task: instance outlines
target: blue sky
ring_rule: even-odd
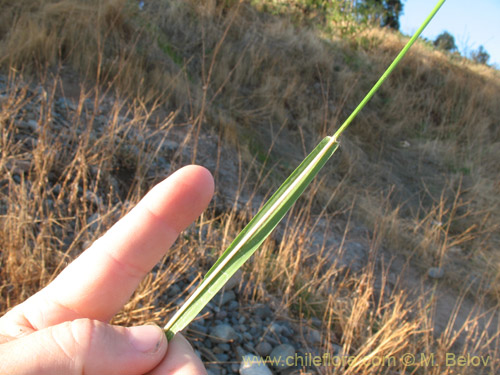
[[[455,43],[462,54],[468,54],[482,45],[490,55],[489,64],[495,64],[500,70],[500,0],[447,0],[438,13],[424,31],[422,35],[433,41],[442,31],[447,31],[455,37]],[[409,36],[414,33],[439,0],[403,0],[404,7],[403,14],[400,18],[400,31]]]

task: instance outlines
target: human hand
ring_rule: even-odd
[[[162,329],[153,325],[128,328],[106,324],[128,300],[142,279],[160,259],[175,240],[180,232],[188,225],[206,208],[213,194],[213,179],[208,171],[198,166],[188,166],[178,171],[151,190],[136,207],[74,261],[48,286],[11,310],[0,319],[0,374],[169,374],[198,375],[207,373],[204,367],[186,340],[178,334],[169,344]]]

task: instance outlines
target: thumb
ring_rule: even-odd
[[[131,374],[144,374],[157,366],[165,355],[168,344],[164,333],[159,327],[150,325],[133,327],[129,328],[114,326],[98,321],[86,319],[79,319],[50,327],[0,345],[0,373],[17,374]]]

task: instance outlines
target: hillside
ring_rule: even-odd
[[[193,162],[206,166],[216,178],[216,195],[209,210],[182,237],[113,322],[129,325],[152,321],[162,325],[192,283],[198,280],[262,203],[325,135],[332,134],[368,91],[407,40],[396,32],[352,24],[352,20],[339,18],[313,22],[297,7],[269,1],[146,1],[143,8],[134,1],[0,1],[3,11],[0,17],[0,120],[1,132],[0,189],[1,219],[0,246],[1,312],[8,310],[43,286],[143,196],[157,182],[181,166]],[[342,374],[402,373],[439,374],[495,373],[499,370],[498,305],[500,301],[500,126],[500,72],[449,56],[422,42],[416,45],[343,136],[339,150],[270,239],[245,267],[231,296],[216,302],[188,334],[213,374],[239,370],[218,362],[240,360],[243,352],[258,352],[257,336],[273,346],[286,342],[302,353],[342,353],[356,357]],[[436,366],[384,367],[363,359],[436,352]],[[485,368],[446,366],[448,352],[490,356],[491,362]],[[229,322],[239,334],[230,348],[210,342],[212,325]],[[340,373],[340,366],[309,367],[311,373]],[[276,319],[264,320],[262,310],[272,314]]]

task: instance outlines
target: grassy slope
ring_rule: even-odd
[[[254,158],[273,170],[265,185],[265,190],[279,183],[323,135],[330,134],[355,106],[404,44],[401,35],[375,29],[354,29],[341,37],[302,24],[297,14],[272,16],[248,5],[219,5],[214,1],[149,1],[146,9],[139,11],[132,1],[91,1],[84,4],[73,0],[32,2],[2,0],[0,20],[0,62],[5,72],[16,70],[41,76],[57,72],[57,66],[69,67],[89,82],[150,106],[156,105],[164,111],[178,111],[177,123],[193,123],[190,141],[196,151],[198,130],[213,131],[230,144],[240,148],[245,163]],[[314,198],[305,199],[314,217],[329,199],[328,212],[351,210],[352,219],[370,228],[372,241],[394,252],[412,256],[413,265],[423,274],[432,266],[446,266],[445,282],[458,290],[468,285],[471,279],[484,281],[472,285],[472,293],[498,302],[500,291],[500,278],[498,225],[500,221],[499,183],[500,136],[498,128],[500,83],[498,72],[463,61],[456,61],[422,44],[415,47],[342,139],[341,153],[328,165]],[[379,323],[360,317],[342,322],[342,313],[359,309],[354,298],[349,308],[330,296],[325,309],[339,321],[335,326],[349,338],[345,344],[360,348],[368,341],[359,327]],[[3,244],[13,252],[18,245],[27,251],[38,240],[12,222],[3,226]],[[313,269],[298,271],[290,250],[279,252],[278,258],[293,269],[297,286],[302,284],[300,272],[317,272]],[[17,275],[19,285],[29,285],[12,263],[1,275],[6,281]],[[11,306],[38,287],[37,283],[19,293],[4,308]],[[345,282],[347,289],[358,290],[366,280],[356,277]],[[69,194],[72,215],[88,215]],[[60,168],[79,176],[80,167],[68,159],[68,166]],[[40,283],[45,283],[52,273],[32,267],[30,272],[41,272]],[[399,329],[401,334],[416,327],[401,324],[406,313],[400,313]],[[3,106],[4,119],[11,115],[15,106]],[[265,250],[257,262],[268,261],[269,250]],[[287,276],[283,278],[276,288],[286,288]],[[33,202],[17,202],[28,211]],[[136,184],[133,198],[141,194],[141,186]],[[391,302],[394,309],[401,309],[395,296]],[[387,317],[387,332],[396,324]],[[48,242],[41,248],[48,248],[58,241]],[[255,279],[271,277],[264,272]],[[316,284],[329,279],[323,275]]]

